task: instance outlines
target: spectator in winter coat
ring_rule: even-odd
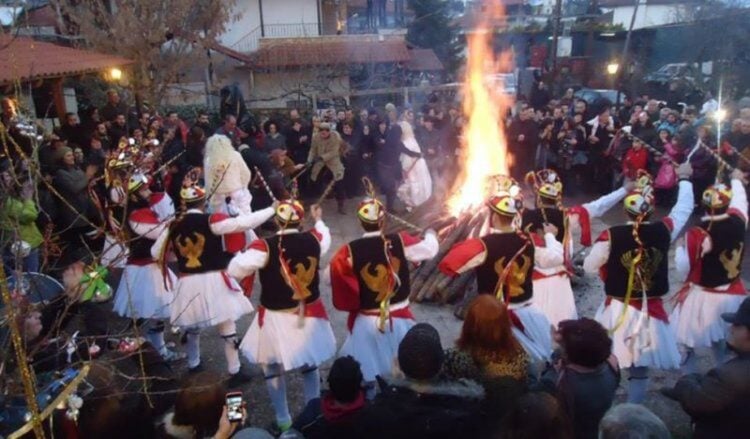
[[[620,378],[620,373],[617,360],[611,352],[612,342],[605,329],[595,320],[584,318],[576,320],[561,321],[554,337],[561,348],[561,355],[554,365],[543,374],[541,384],[556,395],[571,421],[576,439],[596,439],[599,422],[613,402]]]
[[[624,177],[631,180],[635,180],[640,170],[647,171],[649,155],[648,150],[645,149],[643,144],[641,141],[634,139],[630,148],[626,152],[622,161],[622,172]]]
[[[750,298],[746,298],[736,312],[722,314],[722,318],[731,325],[730,334],[727,342],[731,350],[736,353],[736,357],[725,363],[717,366],[705,375],[691,374],[679,379],[674,388],[662,390],[665,395],[679,402],[684,410],[692,417],[694,424],[694,438],[733,438],[746,437],[750,429],[750,419],[747,415],[747,408],[750,403]]]
[[[306,439],[345,439],[358,437],[359,420],[367,403],[362,386],[362,374],[359,363],[350,356],[337,358],[331,367],[328,378],[329,391],[320,398],[315,398],[308,403],[301,414],[295,421],[292,428],[302,433]]]
[[[365,410],[360,421],[365,429],[364,437],[373,438],[411,439],[415,438],[450,439],[461,437],[478,437],[479,427],[479,407],[485,393],[480,385],[472,381],[440,381],[438,377],[444,357],[439,335],[435,328],[425,323],[419,323],[410,329],[401,342],[398,349],[398,360],[399,366],[405,377],[401,379],[395,379],[385,385],[370,407]]]
[[[63,240],[69,243],[80,243],[90,224],[87,219],[93,208],[92,202],[88,192],[89,181],[94,177],[97,171],[97,167],[93,165],[87,166],[85,171],[77,166],[72,148],[62,147],[56,152],[59,159],[60,167],[55,173],[53,185],[65,201],[60,201],[60,220],[56,225],[59,230],[63,230]]]

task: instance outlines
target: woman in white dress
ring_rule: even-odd
[[[426,161],[423,157],[414,157],[401,153],[400,158],[404,178],[397,192],[398,197],[404,202],[409,210],[422,204],[429,199],[432,193],[432,181]],[[411,124],[405,120],[399,123],[402,130],[402,142],[406,148],[413,152],[421,153],[421,149],[415,138]]]

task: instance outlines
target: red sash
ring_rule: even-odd
[[[128,258],[127,263],[128,265],[141,266],[146,266],[154,263],[157,262],[150,258],[133,258],[135,259]]]
[[[379,310],[362,310],[350,312],[347,321],[347,326],[351,334],[353,329],[356,318],[359,314],[371,316],[380,316]],[[395,318],[399,318],[410,319],[414,320],[414,317],[409,307],[408,306],[395,310],[391,310],[389,316],[390,314],[391,319]]]
[[[554,277],[557,276],[568,276],[571,274],[566,270],[561,270],[557,272],[550,274],[546,274],[539,272],[535,269],[532,274],[532,280],[537,280]]]
[[[320,318],[328,320],[328,315],[320,299],[319,299],[309,304],[305,304],[304,309],[304,317],[315,318]],[[258,323],[260,328],[263,327],[266,310],[266,308],[259,304],[258,311]],[[291,314],[296,314],[297,312],[296,308],[288,310],[280,311]]]

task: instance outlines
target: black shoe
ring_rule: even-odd
[[[205,369],[202,363],[202,362],[197,365],[197,366],[188,368],[188,373],[190,374],[194,374],[199,373],[204,371]]]
[[[234,374],[230,375],[229,379],[227,383],[227,387],[232,388],[238,388],[252,380],[252,375],[241,368],[240,371]]]

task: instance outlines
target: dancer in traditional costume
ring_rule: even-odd
[[[260,305],[257,313],[240,346],[242,352],[251,363],[258,364],[263,368],[267,388],[274,408],[279,429],[286,432],[291,426],[292,421],[287,404],[285,373],[299,368],[303,378],[303,392],[306,405],[312,399],[320,397],[320,377],[318,366],[336,354],[336,341],[325,308],[320,298],[319,283],[319,262],[331,246],[330,231],[322,220],[322,212],[320,206],[312,206],[311,215],[315,221],[315,227],[306,233],[299,230],[304,214],[304,208],[298,200],[287,200],[280,203],[276,210],[275,221],[280,230],[273,237],[254,241],[247,251],[238,254],[230,261],[227,272],[238,280],[258,274],[261,286]]]
[[[123,232],[128,246],[128,258],[116,293],[113,310],[121,316],[137,320],[137,325],[146,327],[146,337],[160,354],[167,360],[178,360],[185,356],[168,349],[164,340],[165,319],[170,318],[170,306],[173,300],[173,294],[166,286],[175,282],[176,278],[169,268],[165,268],[164,276],[170,281],[165,284],[162,272],[151,252],[151,248],[162,233],[167,229],[168,219],[174,211],[173,201],[164,193],[152,194],[149,189],[149,178],[142,173],[135,173],[130,177],[128,185],[127,224]]]
[[[574,245],[572,237],[574,229],[581,229],[580,243],[585,246],[591,246],[590,221],[594,218],[600,217],[620,201],[627,193],[625,188],[620,188],[591,202],[570,208],[564,208],[562,204],[563,186],[557,173],[552,170],[544,169],[526,174],[526,182],[536,193],[536,209],[524,209],[522,216],[522,229],[528,233],[534,232],[542,236],[543,224],[553,224],[557,229],[555,239],[563,244],[564,260],[560,265],[546,268],[534,266],[533,278],[534,305],[546,315],[552,325],[556,327],[560,321],[577,319],[578,315],[570,280],[572,269]]]
[[[360,363],[365,381],[369,384],[368,397],[374,397],[373,385],[377,376],[386,376],[390,375],[401,339],[415,323],[409,306],[410,280],[408,263],[429,260],[437,254],[438,242],[434,231],[428,230],[422,239],[403,232],[396,234],[384,235],[386,209],[375,197],[371,196],[362,201],[358,207],[357,216],[364,231],[363,236],[340,248],[331,260],[330,269],[333,304],[337,310],[349,312],[348,327],[350,332],[339,353],[340,357],[350,355]]]
[[[594,318],[610,331],[613,342],[613,352],[618,357],[620,368],[629,368],[628,402],[641,403],[645,398],[649,375],[648,368],[667,369],[679,368],[680,356],[675,338],[669,327],[668,316],[664,308],[662,298],[669,292],[668,269],[668,253],[671,244],[687,221],[693,209],[692,183],[687,180],[693,171],[688,164],[683,164],[676,170],[680,180],[677,201],[667,217],[655,222],[647,221],[653,211],[654,202],[650,176],[643,172],[634,190],[624,200],[625,211],[630,219],[626,224],[612,227],[602,233],[584,261],[584,271],[591,273],[599,273],[604,283],[606,297]]]
[[[747,196],[742,181],[742,171],[733,171],[729,188],[720,182],[704,190],[702,202],[708,214],[702,218],[701,223],[687,231],[684,246],[677,247],[675,254],[676,269],[681,279],[686,277],[686,283],[676,297],[677,303],[671,315],[671,323],[679,344],[686,350],[686,369],[692,373],[697,373],[697,360],[693,350],[702,347],[712,347],[716,364],[723,363],[725,341],[730,327],[721,317],[722,313],[735,312],[747,294],[740,276],[743,259],[748,207]]]
[[[479,294],[491,294],[507,304],[514,325],[513,332],[527,352],[535,361],[547,360],[552,352],[551,325],[548,319],[533,303],[532,277],[534,266],[545,268],[557,267],[563,264],[563,245],[555,239],[556,227],[545,223],[543,239],[534,234],[528,234],[516,227],[516,218],[523,204],[520,188],[512,178],[506,178],[501,184],[500,190],[487,201],[490,211],[490,233],[483,237],[468,239],[453,246],[439,264],[439,269],[448,276],[456,276],[473,269],[476,273]]]
[[[176,254],[179,277],[174,288],[174,300],[171,307],[171,324],[186,329],[188,364],[191,371],[200,371],[200,329],[217,326],[219,334],[225,342],[224,347],[228,371],[231,376],[228,386],[232,387],[250,378],[240,371],[239,342],[236,333],[236,320],[253,311],[253,307],[244,295],[238,283],[225,272],[228,264],[235,253],[245,248],[245,231],[261,224],[273,216],[275,207],[269,207],[259,211],[232,217],[220,213],[212,214],[204,213],[207,193],[194,183],[183,188],[181,192],[183,212],[158,239],[151,252],[158,256],[164,270],[168,249]]]

